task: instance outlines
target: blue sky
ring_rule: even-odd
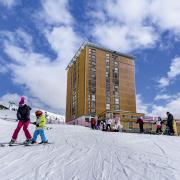
[[[154,1],[148,0],[106,0],[94,2],[87,0],[30,0],[0,0],[0,100],[13,100],[17,102],[19,96],[23,95],[27,97],[30,104],[35,107],[46,108],[53,111],[62,113],[65,109],[66,93],[66,73],[65,68],[79,47],[85,41],[89,41],[117,51],[135,56],[136,74],[135,72],[136,80],[137,108],[138,112],[142,112],[148,115],[158,115],[165,116],[165,112],[169,111],[173,113],[175,117],[180,118],[180,88],[179,84],[180,80],[180,2],[177,0],[158,0]]]

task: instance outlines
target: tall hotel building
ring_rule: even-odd
[[[66,122],[70,121],[77,118],[84,116],[93,116],[108,112],[129,112],[136,113],[135,83],[134,61],[132,56],[127,55],[90,43],[84,43],[77,52],[67,67],[67,86],[66,109]]]

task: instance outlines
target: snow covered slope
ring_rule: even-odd
[[[0,179],[5,180],[86,180],[165,180],[180,180],[180,138],[160,135],[159,136],[153,135],[132,134],[122,133],[104,132],[83,127],[77,126],[53,124],[54,125],[47,125],[54,128],[46,131],[49,142],[53,142],[53,144],[32,146],[28,147],[21,146],[9,147],[0,147]],[[10,139],[13,131],[17,124],[17,122],[15,122],[0,120],[0,142],[8,142]],[[24,141],[25,139],[22,131],[21,131],[18,138],[19,141]],[[30,130],[32,134],[34,130],[34,126],[30,124]]]
[[[46,111],[47,115],[47,123],[53,123],[51,124],[55,123],[56,124],[61,123],[65,123],[65,116],[64,116],[57,114],[49,112]],[[14,121],[18,118],[16,117],[17,111],[15,111],[7,109],[8,110],[0,110],[0,118],[3,119],[10,120],[10,121],[12,120]],[[32,122],[35,121],[35,111],[38,109],[32,109],[31,112],[31,120]],[[43,112],[45,112],[44,109]]]
[[[61,115],[46,111],[47,115],[47,118],[49,123],[54,123],[52,122],[57,123],[65,123],[65,116]]]
[[[15,111],[10,110],[6,109],[8,110],[0,110],[0,118],[6,120],[10,121],[14,121],[18,118],[16,116],[17,112]]]

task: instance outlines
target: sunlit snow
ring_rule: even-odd
[[[180,180],[180,137],[167,136],[163,135],[154,135],[132,134],[116,132],[104,132],[97,130],[92,130],[86,127],[58,124],[50,124],[46,125],[53,128],[46,131],[47,139],[54,144],[27,146],[22,145],[11,147],[8,146],[0,147],[0,179],[5,180]],[[12,134],[18,122],[4,120],[0,119],[0,142],[9,142]],[[25,140],[25,137],[22,129],[17,140],[21,142]],[[30,124],[30,132],[33,133],[35,127]]]

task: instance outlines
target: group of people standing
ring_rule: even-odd
[[[19,132],[23,126],[23,130],[26,137],[24,144],[32,144],[36,143],[36,141],[39,134],[41,138],[41,143],[47,143],[48,141],[46,138],[44,130],[46,123],[46,118],[44,114],[41,110],[37,110],[35,113],[36,117],[36,121],[32,123],[32,124],[36,125],[36,129],[34,132],[33,136],[32,138],[30,131],[29,133],[28,127],[30,123],[30,115],[31,107],[26,104],[26,100],[25,97],[21,97],[19,102],[19,106],[17,111],[17,115],[18,123],[16,128],[13,133],[11,140],[9,143],[11,145],[15,143],[18,137]]]
[[[174,135],[175,133],[174,127],[173,126],[174,120],[173,115],[169,112],[165,113],[167,114],[167,118],[166,129],[166,134],[170,135]],[[165,121],[160,118],[162,117],[158,117],[156,121],[153,123],[156,124],[156,134],[161,134],[163,133],[162,129],[162,125],[164,122]],[[143,126],[144,122],[142,117],[138,118],[136,123],[140,124],[139,125],[140,133],[143,133],[144,132],[144,128]]]
[[[120,122],[120,117],[115,117],[114,119],[108,118],[107,118],[104,120],[98,120],[96,117],[91,119],[91,128],[94,129],[99,129],[103,131],[113,131],[117,132],[122,131],[122,127],[123,127]],[[167,112],[167,119],[166,128],[164,133],[170,135],[175,135],[175,131],[173,126],[174,120],[173,115],[169,112]],[[152,123],[156,125],[156,134],[162,134],[163,132],[162,127],[165,122],[166,121],[161,119],[163,118],[159,117]],[[143,117],[139,117],[136,122],[137,124],[138,122],[139,126],[140,133],[144,133],[144,122]]]
[[[122,126],[120,122],[120,118],[118,117],[113,118],[115,119],[108,118],[105,120],[97,120],[97,118],[92,118],[91,121],[91,127],[92,129],[96,129],[104,131],[111,131],[118,132],[122,130]]]

